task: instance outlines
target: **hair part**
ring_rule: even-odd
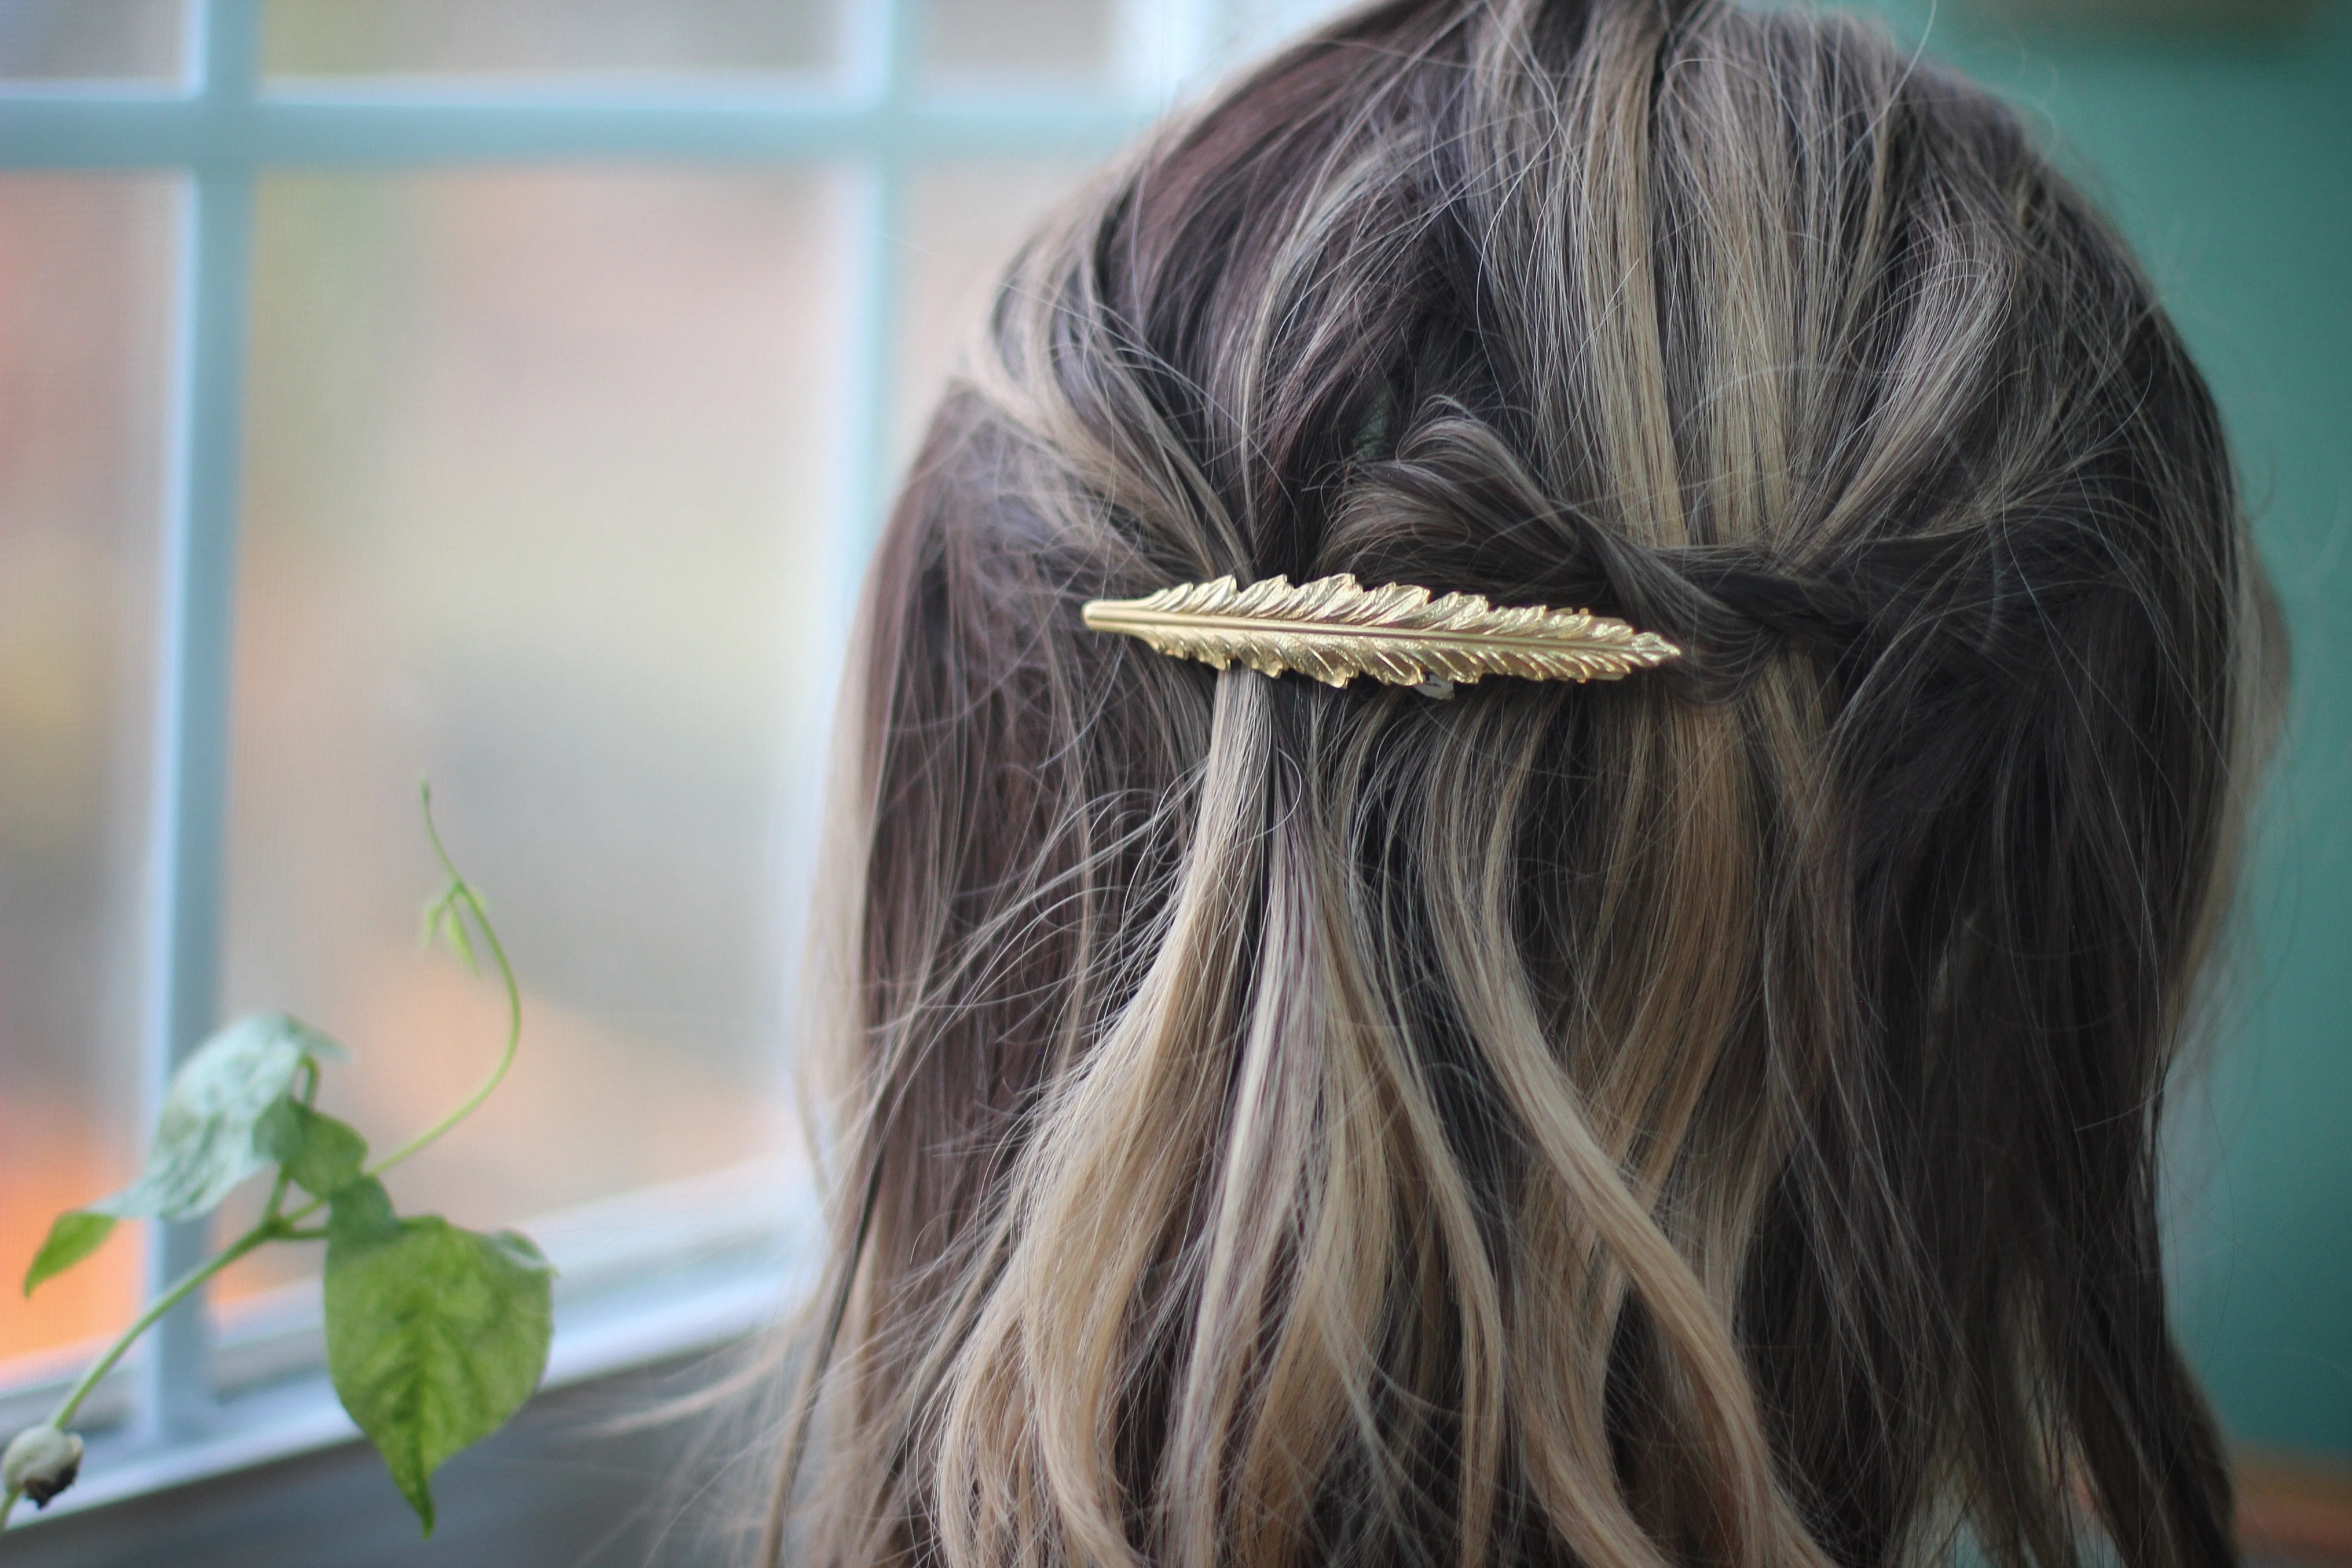
[[[1404,0],[1333,24],[1162,133],[1069,206],[1021,256],[900,496],[870,584],[836,810],[829,1098],[835,1231],[768,1554],[824,1565],[1882,1565],[1938,1558],[1963,1530],[2002,1568],[2074,1568],[2098,1537],[2129,1568],[2231,1563],[2229,1490],[2212,1422],[2167,1331],[2154,1200],[2158,1121],[2235,853],[2235,812],[2277,676],[2275,627],[2209,394],[2120,244],[1993,100],[1850,20],[1646,0]],[[1081,626],[1078,605],[1190,581],[1339,573],[1623,616],[1690,650],[1676,667],[1609,686],[1485,682],[1449,700],[1187,665]]]

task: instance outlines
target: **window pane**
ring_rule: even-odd
[[[396,1200],[473,1225],[497,1224],[773,1152],[788,1131],[781,1023],[791,888],[821,740],[823,640],[845,620],[830,462],[843,447],[835,195],[821,174],[539,173],[268,179],[260,199],[234,765],[226,993],[235,1010],[282,1005],[352,1046],[358,1060],[330,1071],[321,1102],[387,1149],[461,1100],[493,1060],[504,1021],[496,986],[418,947],[416,910],[438,882],[417,821],[416,779],[430,775],[446,838],[491,903],[526,990],[526,1042],[513,1075],[475,1121],[391,1179]],[[284,1264],[246,1273],[228,1295],[285,1277]]]
[[[918,171],[909,182],[904,296],[900,304],[893,452],[900,468],[911,456],[950,370],[986,314],[992,292],[1017,247],[1056,202],[1077,187],[1091,166],[1074,163],[991,163],[930,164]]]
[[[131,1179],[141,1107],[140,963],[167,352],[178,200],[164,178],[0,174],[0,1383],[36,1373],[20,1357],[116,1328],[133,1312],[141,1255],[128,1233],[26,1301],[15,1286],[55,1213],[100,1196]]]
[[[183,70],[183,14],[180,0],[0,0],[0,79],[176,79]]]
[[[941,78],[999,77],[1101,77],[1111,68],[1113,29],[1112,0],[927,0],[919,12],[922,22],[921,58],[928,71]]]
[[[294,76],[463,73],[623,73],[809,71],[829,63],[834,32],[830,0],[269,0],[264,40],[264,69]]]

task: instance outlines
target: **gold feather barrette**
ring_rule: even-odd
[[[1496,674],[1528,679],[1612,680],[1679,657],[1681,649],[1656,635],[1585,610],[1492,606],[1483,595],[1452,592],[1435,599],[1426,588],[1399,583],[1366,590],[1352,574],[1339,574],[1294,586],[1281,574],[1242,588],[1234,577],[1171,587],[1136,600],[1092,600],[1082,608],[1087,626],[1138,637],[1163,654],[1202,660],[1223,669],[1235,661],[1272,677],[1293,669],[1337,688],[1359,674],[1447,696],[1453,684]]]

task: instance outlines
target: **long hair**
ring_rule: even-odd
[[[2155,1206],[2157,1129],[2234,862],[2238,805],[2276,673],[2274,625],[2210,395],[2125,249],[2000,104],[1851,20],[1664,0],[1399,0],[1331,25],[1164,132],[1070,205],[1017,259],[899,497],[867,591],[834,819],[830,1274],[809,1326],[770,1551],[801,1568],[1873,1565],[1939,1560],[1965,1540],[2002,1568],[2230,1563],[2230,1493],[2212,1421],[2168,1332]],[[1210,670],[1083,627],[1080,604],[1194,581],[1339,573],[1622,616],[1689,650],[1670,668],[1603,686],[1487,680],[1443,701],[1412,690]]]

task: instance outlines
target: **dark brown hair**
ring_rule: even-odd
[[[1945,1558],[1964,1536],[2005,1568],[2230,1563],[2229,1490],[2211,1420],[2167,1331],[2155,1205],[2157,1127],[2227,887],[2273,634],[2211,399],[2125,249],[1995,100],[1849,20],[1675,0],[1403,0],[1332,25],[1158,136],[1028,247],[924,444],[874,571],[838,800],[829,1144],[836,1226],[772,1543],[797,1565],[1879,1564]],[[1622,616],[1689,649],[1671,669],[1606,686],[1487,680],[1454,697],[1213,670],[1084,629],[1079,605],[1191,581],[1339,573]]]

